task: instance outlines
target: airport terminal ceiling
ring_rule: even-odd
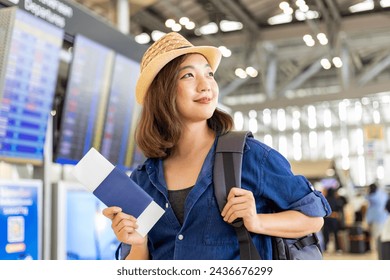
[[[390,0],[310,0],[286,1],[264,0],[159,0],[129,0],[130,35],[136,36],[142,33],[150,34],[154,31],[171,32],[171,28],[166,27],[166,19],[173,19],[176,23],[185,16],[196,25],[190,31],[182,24],[180,32],[196,44],[205,44],[217,46],[224,46],[231,51],[230,57],[224,57],[216,76],[220,86],[220,102],[235,111],[261,110],[265,108],[284,108],[290,106],[300,106],[325,101],[359,98],[370,94],[388,92],[390,87]],[[76,0],[116,25],[118,5],[121,1],[99,0]],[[222,31],[222,22],[226,24],[235,23],[240,29],[236,31]],[[207,24],[211,29],[202,32],[216,32],[211,34],[197,35]],[[254,68],[255,78],[244,72],[249,66]],[[279,20],[286,23],[273,24]],[[237,73],[236,68],[245,70]],[[241,79],[237,74],[247,76]]]

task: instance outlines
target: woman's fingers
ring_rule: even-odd
[[[103,215],[111,220],[111,226],[118,240],[125,243],[133,245],[137,245],[145,243],[146,237],[141,236],[136,230],[138,227],[136,218],[123,212],[121,208],[113,206],[114,207],[108,207],[103,210]]]
[[[129,227],[134,228],[138,228],[138,226],[136,222],[136,220],[133,216],[125,215],[118,214],[114,219],[112,222],[112,228],[117,231],[121,230],[123,228]]]
[[[239,218],[245,218],[253,216],[254,213],[256,213],[255,206],[255,201],[252,192],[243,189],[237,188],[232,188],[228,195],[227,202],[221,214],[226,222],[230,223]]]
[[[123,221],[130,221],[135,223],[136,222],[136,218],[130,215],[126,214],[122,212],[118,212],[112,220],[112,224],[114,227],[121,223]]]
[[[104,209],[103,208],[102,214],[106,217],[112,220],[115,216],[117,214],[123,210],[119,207],[114,206],[112,207],[108,207]]]

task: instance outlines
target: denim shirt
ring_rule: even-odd
[[[150,258],[158,260],[177,259],[201,259],[206,260],[239,259],[239,246],[234,228],[222,220],[213,189],[213,169],[216,140],[205,160],[195,185],[187,197],[184,208],[184,221],[181,226],[168,202],[168,194],[164,176],[162,159],[148,159],[131,174],[131,178],[153,197],[156,203],[166,210],[164,214],[148,234],[148,245]],[[268,213],[290,209],[299,211],[309,216],[323,217],[329,215],[331,210],[324,196],[313,188],[306,178],[292,173],[288,162],[279,152],[252,138],[247,138],[243,157],[242,172],[242,188],[252,191],[256,201],[257,213]],[[259,234],[252,234],[253,241],[263,260],[272,259],[272,247],[270,237]],[[129,246],[124,245],[121,250],[127,252],[121,256],[128,254]]]

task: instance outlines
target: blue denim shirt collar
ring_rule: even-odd
[[[185,212],[190,211],[193,206],[206,189],[206,188],[212,184],[213,176],[213,166],[217,141],[218,137],[216,137],[212,146],[207,155],[200,172],[195,185],[194,189],[189,194],[186,200],[186,207]],[[165,197],[167,199],[168,194],[163,169],[163,159],[147,159],[144,165],[148,174],[149,178],[152,183]],[[142,166],[139,168],[143,168]]]

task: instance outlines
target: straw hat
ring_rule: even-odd
[[[195,46],[178,33],[172,32],[165,35],[150,46],[145,53],[141,62],[141,72],[136,87],[136,99],[139,104],[143,104],[143,100],[146,93],[153,80],[161,69],[172,60],[182,55],[190,53],[197,53],[201,54],[206,58],[212,69],[215,72],[221,60],[221,53],[218,48],[210,46]]]

